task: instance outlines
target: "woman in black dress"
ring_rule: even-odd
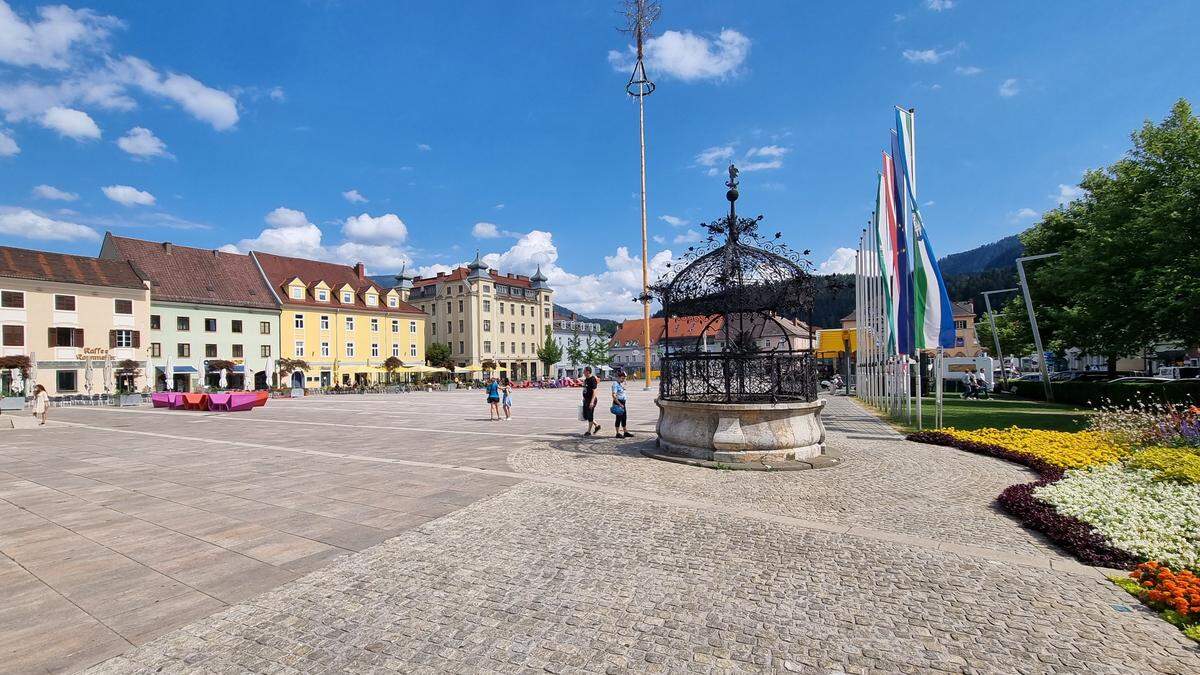
[[[585,367],[584,372],[585,377],[583,387],[583,414],[584,420],[589,424],[584,436],[590,436],[601,429],[600,425],[594,422],[594,412],[597,402],[597,390],[599,382],[597,378],[593,375],[591,367]]]

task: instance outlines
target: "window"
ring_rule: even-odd
[[[391,322],[391,333],[398,333],[400,330],[400,321],[397,319],[393,319]]]
[[[526,343],[522,342],[521,345],[521,353],[524,354],[526,353]]]
[[[379,322],[378,318],[370,318],[370,324],[371,332],[379,332]]]
[[[341,295],[341,302],[345,304],[353,304],[353,293],[349,291],[343,291]]]
[[[269,358],[271,355],[271,345],[260,345],[260,356],[263,358]]]
[[[465,354],[465,346],[463,341],[459,341],[459,350],[458,350],[460,354]]]
[[[371,357],[380,357],[379,343],[372,343],[371,348]]]
[[[73,370],[60,370],[56,372],[56,385],[58,393],[77,391],[77,372]]]
[[[4,325],[2,329],[2,346],[24,346],[24,327],[20,325]]]
[[[547,307],[544,310],[544,318],[549,320],[550,316],[550,309],[551,308]]]
[[[330,317],[327,315],[322,315],[320,318],[320,330],[324,331],[328,331],[330,328]]]
[[[217,320],[214,318],[204,318],[204,328],[205,332],[217,332]]]
[[[398,343],[393,343],[391,349],[391,355],[394,357],[400,357],[400,347]]]
[[[355,320],[353,316],[349,316],[345,318],[345,329],[348,331],[355,331]]]
[[[505,333],[506,326],[505,322],[502,321],[498,323],[500,333]]]
[[[526,325],[527,324],[524,323],[520,324],[521,328],[521,334],[525,334],[526,330]]]
[[[415,320],[409,322],[409,330],[410,334],[416,334],[418,331],[418,324]]]
[[[515,355],[517,353],[516,344],[517,343],[514,342],[510,343],[511,349],[511,353]]]
[[[431,312],[430,312],[432,316],[436,316],[437,307],[437,303],[431,303],[430,308]]]
[[[76,298],[72,295],[55,295],[55,309],[59,311],[76,311]]]
[[[265,335],[271,334],[271,323],[268,321],[261,321],[260,324],[260,334]]]
[[[484,293],[490,293],[491,287],[487,284],[483,284],[482,288]]]
[[[452,302],[448,301],[446,303],[446,309],[447,313],[451,313],[453,311],[453,307]]]
[[[492,351],[491,341],[484,341],[483,346],[483,350],[485,354]]]
[[[231,332],[239,334],[243,332],[243,320],[231,320]]]
[[[84,337],[83,330],[79,329],[63,327],[49,328],[51,347],[82,347],[84,344]]]
[[[515,322],[510,322],[509,327],[510,327],[510,331],[509,332],[515,335],[517,331],[516,330],[516,326]]]
[[[322,357],[330,357],[330,343],[326,341],[322,341],[320,347],[320,352]]]
[[[954,320],[954,326],[956,330],[966,330],[966,320]]]
[[[321,289],[316,291],[316,297],[318,301],[323,302],[328,302],[329,298],[329,294],[327,290]]]
[[[124,299],[114,299],[114,313],[124,315],[133,315],[133,304],[132,300]]]
[[[190,343],[177,343],[177,357],[188,358],[192,355],[191,354]]]
[[[113,330],[113,346],[119,348],[131,348],[134,346],[133,331],[126,329]]]
[[[378,296],[375,294],[369,294],[365,296],[367,305],[372,306],[377,306],[378,302]]]
[[[294,329],[304,329],[304,314],[294,314]]]
[[[964,347],[965,345],[964,338],[960,337],[956,337],[955,340],[955,346],[958,347]]]
[[[453,325],[451,321],[447,321],[446,324],[446,331],[447,335],[448,335],[453,332]]]
[[[412,344],[409,351],[410,357],[417,357],[418,353],[417,352],[417,346],[414,344]]]
[[[290,291],[291,298],[301,300],[305,298],[305,291],[304,287],[300,286],[293,286]]]
[[[521,316],[525,316],[525,312],[526,308],[523,304],[521,307],[521,311],[520,312]]]
[[[505,343],[500,341],[499,346],[499,353],[504,355],[505,351]]]
[[[498,302],[498,308],[499,314],[504,314],[504,303],[500,302],[499,304]]]
[[[205,358],[215,358],[218,356],[216,344],[205,344]]]
[[[298,358],[305,356],[305,342],[302,340],[298,340],[294,342],[294,356]]]
[[[486,331],[490,331],[491,329],[491,321],[486,319],[482,321],[483,325],[483,330]]]
[[[352,342],[345,342],[345,353],[347,357],[355,357],[355,344]]]
[[[2,291],[0,294],[0,307],[7,308],[24,308],[24,293],[16,291]]]
[[[464,311],[464,304],[463,300],[459,300],[458,303],[458,311],[460,312]]]
[[[490,300],[484,298],[483,303],[483,311],[486,312],[490,312],[491,310],[491,304]]]
[[[464,329],[464,322],[461,318],[458,322],[458,331],[463,333]]]
[[[436,323],[432,323],[430,324],[431,328],[431,334],[435,336],[437,335],[437,325]]]
[[[150,315],[150,329],[155,330],[161,330],[161,315]]]
[[[162,353],[161,350],[161,343],[155,342],[150,344],[150,356],[153,358],[161,358]]]
[[[509,303],[509,307],[510,313],[511,314],[515,316],[516,314],[516,307],[514,303]]]
[[[244,346],[241,344],[232,344],[232,358],[244,358]]]
[[[393,308],[398,307],[398,303],[399,301],[398,297],[393,296],[389,296],[388,301],[388,306]]]

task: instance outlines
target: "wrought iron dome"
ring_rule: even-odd
[[[726,197],[730,204],[729,215],[703,226],[710,232],[705,244],[690,248],[680,262],[685,266],[663,276],[653,290],[662,302],[666,322],[661,343],[662,367],[659,397],[670,400],[748,402],[816,399],[816,375],[812,357],[813,338],[810,320],[815,289],[806,251],[798,252],[779,241],[780,233],[768,240],[758,233],[762,218],[738,218],[735,205],[739,196],[738,169],[730,164]],[[697,334],[696,323],[703,324]]]

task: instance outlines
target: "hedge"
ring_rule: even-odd
[[[1200,380],[1178,380],[1169,382],[1156,383],[1120,382],[1116,383],[1081,381],[1051,382],[1055,402],[1094,407],[1107,403],[1125,405],[1141,401],[1155,401],[1178,404],[1200,405]],[[1010,388],[1020,397],[1037,400],[1044,400],[1044,390],[1042,381],[1015,381],[1010,383]]]

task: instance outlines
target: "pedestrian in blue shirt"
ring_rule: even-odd
[[[626,390],[624,384],[626,376],[623,370],[617,370],[615,374],[615,379],[612,384],[612,396],[613,402],[611,410],[615,416],[616,437],[633,437],[627,430],[627,403]]]
[[[490,421],[500,421],[500,416],[499,408],[500,396],[499,385],[495,377],[489,377],[487,382],[486,389],[487,400],[489,407]]]

